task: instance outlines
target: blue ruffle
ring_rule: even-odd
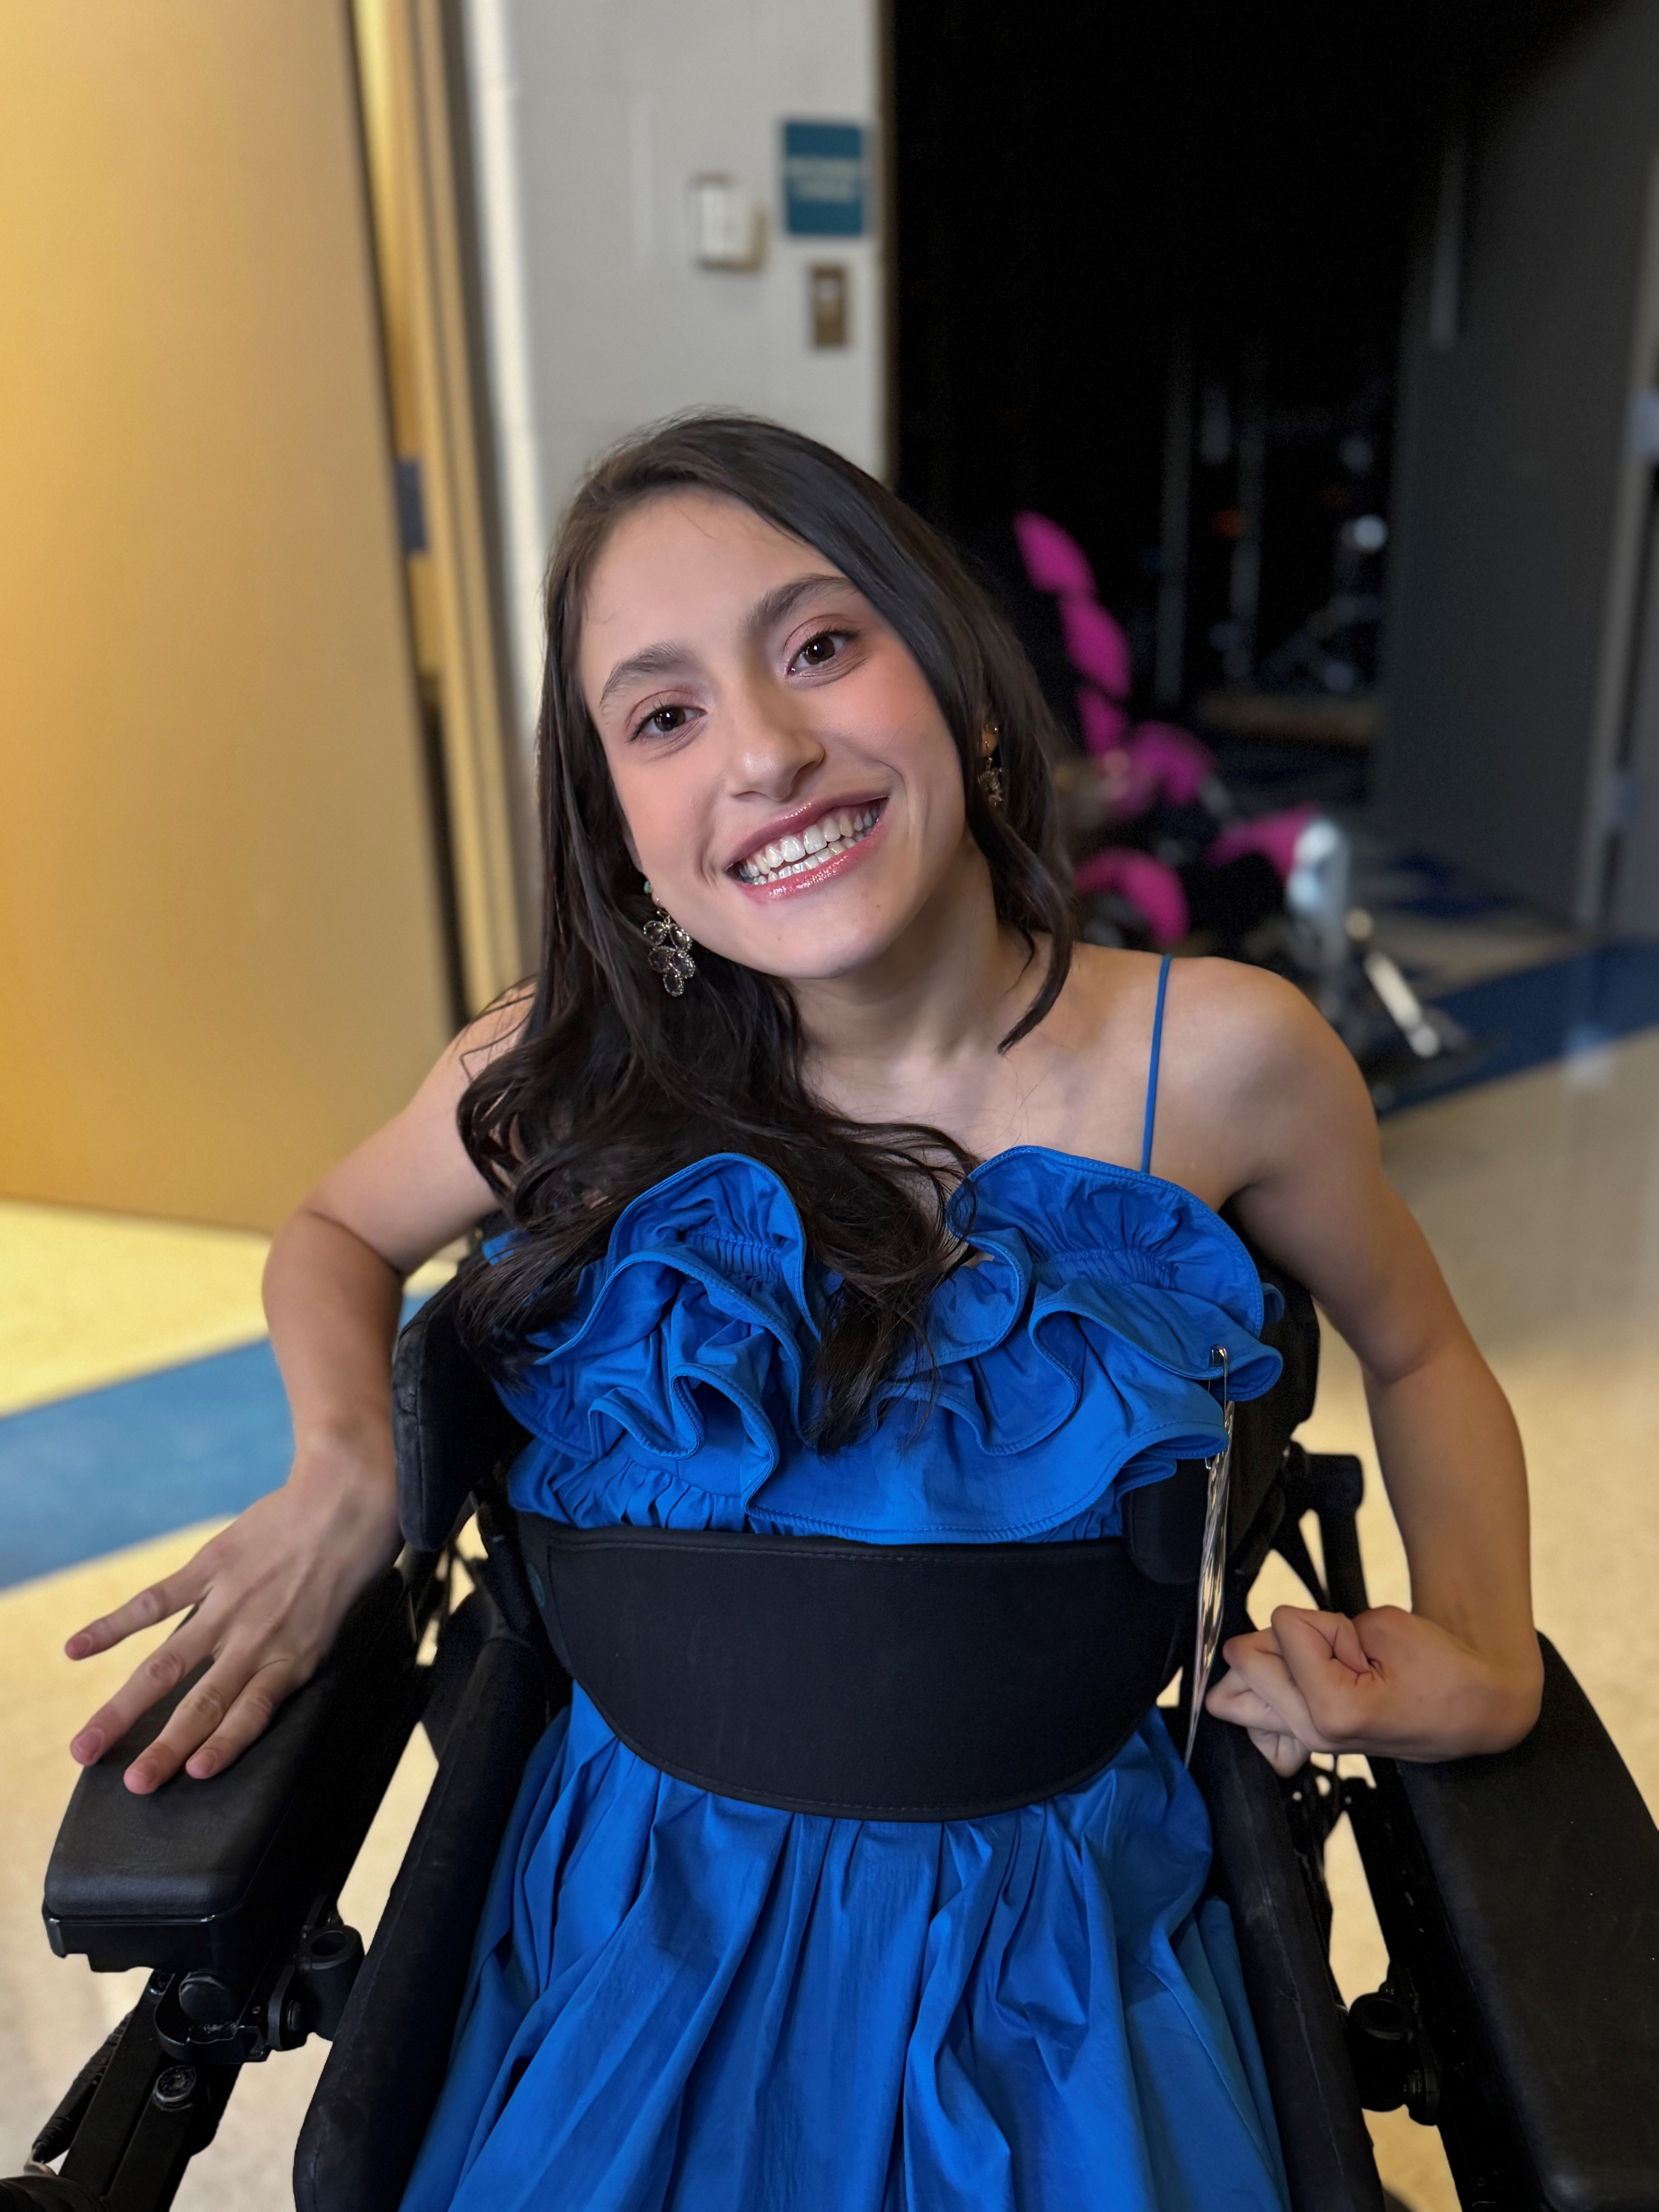
[[[855,1443],[826,1457],[807,1442],[814,1351],[832,1280],[811,1258],[793,1200],[774,1173],[743,1154],[717,1154],[696,1163],[639,1195],[618,1218],[605,1256],[584,1271],[571,1313],[531,1340],[532,1360],[502,1395],[533,1439],[512,1474],[514,1504],[571,1522],[810,1530],[878,1540],[987,1540],[1117,1531],[1121,1496],[1221,1447],[1220,1360],[1232,1398],[1260,1396],[1278,1376],[1279,1355],[1263,1345],[1264,1290],[1243,1245],[1215,1213],[1183,1188],[1138,1172],[1036,1147],[1020,1147],[984,1163],[953,1197],[951,1223],[978,1257],[939,1285],[929,1319],[933,1371],[915,1365],[888,1385],[876,1420]]]

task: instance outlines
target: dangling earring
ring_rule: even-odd
[[[987,805],[994,811],[1001,811],[1004,804],[1004,791],[1000,769],[1000,725],[994,721],[987,724],[982,738],[977,781],[981,793]]]
[[[660,976],[665,991],[674,999],[683,995],[686,982],[696,974],[689,933],[661,907],[647,881],[643,886],[646,896],[653,900],[654,913],[641,927],[649,951],[648,958],[651,969]]]

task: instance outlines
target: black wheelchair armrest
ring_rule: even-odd
[[[1445,2077],[1442,2130],[1460,2186],[1479,2158],[1473,2142],[1504,2142],[1517,2169],[1490,2182],[1554,2212],[1647,2212],[1659,2206],[1659,1832],[1604,1727],[1559,1654],[1541,1638],[1546,1682],[1540,1723],[1510,1752],[1431,1765],[1373,1761],[1373,1794],[1351,1806],[1393,1969],[1407,1968],[1420,2015]]]
[[[60,1956],[83,1953],[97,1972],[147,1966],[167,1974],[198,1972],[218,1978],[227,2002],[244,1999],[280,1944],[295,1942],[313,1905],[333,1904],[418,1716],[424,1678],[416,1670],[415,1626],[408,1585],[392,1569],[362,1595],[319,1673],[281,1708],[270,1729],[223,1773],[200,1782],[179,1774],[147,1798],[125,1790],[123,1771],[158,1733],[189,1683],[157,1705],[77,1782],[50,1858],[43,1911],[52,1948]]]
[[[446,1729],[438,1772],[337,2032],[296,2146],[293,2185],[298,2212],[396,2212],[445,2075],[477,1923],[528,1756],[550,1718],[550,1677],[543,1656],[511,1632],[483,1589],[477,1590],[443,1630],[474,1660]]]

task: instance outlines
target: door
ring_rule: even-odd
[[[274,1223],[325,1166],[404,1101],[453,1025],[455,1006],[428,761],[411,664],[348,12],[343,0],[234,0],[234,4],[25,0],[0,10],[0,1191],[13,1195],[259,1226]]]

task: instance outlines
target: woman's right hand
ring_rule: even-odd
[[[301,1455],[285,1486],[259,1499],[200,1549],[185,1565],[76,1632],[64,1647],[70,1659],[83,1659],[183,1611],[185,1617],[73,1739],[70,1753],[82,1766],[94,1764],[150,1706],[207,1658],[213,1662],[124,1777],[128,1790],[148,1795],[181,1768],[198,1779],[222,1771],[266,1729],[283,1699],[309,1679],[331,1644],[352,1601],[395,1555],[399,1543],[390,1435],[372,1445],[312,1447]]]
[[[474,1167],[459,1139],[456,1109],[470,1079],[519,1034],[527,1001],[520,990],[486,1012],[447,1048],[409,1105],[324,1177],[275,1236],[264,1285],[272,1345],[288,1394],[299,1449],[287,1484],[252,1505],[179,1570],[78,1632],[65,1646],[70,1659],[86,1658],[183,1612],[185,1618],[72,1741],[71,1754],[83,1765],[101,1759],[141,1715],[206,1660],[211,1663],[124,1777],[130,1790],[145,1795],[183,1768],[198,1779],[221,1771],[265,1729],[283,1700],[310,1678],[332,1643],[352,1602],[396,1554],[399,1542],[389,1384],[404,1277],[496,1207],[501,1196]]]

